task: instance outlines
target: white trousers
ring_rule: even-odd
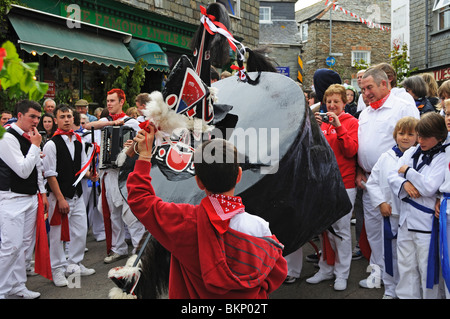
[[[79,183],[82,183],[83,193],[83,198],[86,205],[86,209],[88,218],[88,224],[92,231],[92,233],[96,241],[100,241],[105,239],[105,235],[103,215],[99,209],[101,204],[100,205],[101,198],[100,194],[97,192],[94,194],[92,187],[89,187],[87,181],[89,181],[85,178]],[[94,195],[97,197],[96,207],[94,207]]]
[[[355,200],[357,191],[356,187],[351,189],[346,189],[347,193],[352,205],[349,213],[342,217],[332,225],[333,230],[335,231],[336,235],[332,234],[330,231],[326,230],[329,240],[335,254],[335,261],[334,265],[329,265],[323,258],[323,253],[321,256],[319,262],[319,272],[328,275],[335,275],[336,278],[344,279],[348,279],[350,271],[352,256],[351,224],[351,219],[353,207]],[[322,235],[320,235],[321,240],[323,240]]]
[[[0,298],[4,297],[14,291],[19,291],[23,289],[27,280],[26,271],[26,256],[35,248],[32,245],[35,234],[37,209],[38,207],[38,200],[37,195],[24,195],[9,193],[0,194],[0,223],[1,235],[0,258]]]
[[[133,247],[134,247],[133,252],[134,253],[142,237],[145,232],[145,228],[142,224],[132,213],[127,203],[123,198],[119,190],[118,181],[118,170],[109,170],[107,174],[104,177],[105,185],[105,189],[101,191],[105,191],[107,201],[111,216],[112,238],[112,245],[111,250],[120,255],[128,255],[128,246],[125,241],[125,225],[126,223],[130,235]]]
[[[84,258],[85,248],[86,248],[87,226],[87,222],[86,209],[83,198],[75,195],[73,199],[66,198],[70,208],[68,216],[69,222],[69,227],[70,241],[68,247],[68,255],[67,260],[65,253],[63,243],[61,240],[61,225],[54,226],[50,226],[49,238],[50,246],[50,258],[52,271],[62,267],[65,269],[68,265],[81,263]],[[49,221],[51,221],[57,202],[56,198],[53,193],[50,193],[48,197],[49,205]]]
[[[399,229],[398,233],[397,246],[399,280],[397,285],[396,292],[399,299],[434,299],[438,298],[439,290],[439,285],[434,285],[433,289],[426,289],[428,256],[431,234],[409,231],[405,222]]]
[[[363,192],[363,199],[364,221],[367,238],[371,249],[371,253],[369,263],[374,264],[380,267],[381,275],[383,277],[384,267],[384,247],[383,249],[384,242],[382,234],[383,221],[380,213],[379,208],[373,206],[368,193],[366,189]]]
[[[295,278],[299,278],[301,273],[303,262],[303,251],[301,246],[300,248],[290,254],[284,257],[287,262],[288,269],[288,273],[287,275]]]

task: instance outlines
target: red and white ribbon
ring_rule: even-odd
[[[215,20],[215,16],[207,14],[206,7],[200,6],[200,11],[201,9],[202,16],[200,20],[204,26],[207,31],[212,35],[218,33],[227,38],[228,41],[233,51],[237,51],[240,55],[241,59],[244,60],[244,56],[242,52],[245,52],[245,48],[242,43],[236,40],[233,36],[223,24]],[[237,50],[239,45],[243,50]]]

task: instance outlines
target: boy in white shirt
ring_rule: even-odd
[[[397,144],[389,150],[382,154],[374,166],[367,182],[366,187],[374,207],[378,207],[383,218],[383,226],[381,230],[384,238],[384,252],[385,272],[383,272],[383,279],[385,290],[384,299],[391,299],[397,297],[395,290],[398,280],[397,255],[397,235],[401,201],[396,196],[391,190],[387,180],[388,174],[397,167],[399,159],[403,156],[404,152],[417,144],[417,137],[416,126],[419,120],[413,117],[404,117],[398,121],[393,132],[393,136]]]
[[[437,197],[437,193],[444,180],[443,172],[446,166],[444,149],[441,144],[447,139],[447,130],[444,118],[437,113],[429,112],[423,116],[417,125],[417,129],[419,146],[409,149],[399,161],[397,168],[389,174],[388,180],[393,192],[401,199],[398,237],[397,242],[399,281],[395,292],[399,298],[412,299],[436,299],[438,295],[438,288],[439,274],[435,267],[439,261],[438,257],[437,236],[439,225],[434,213],[434,209]]]

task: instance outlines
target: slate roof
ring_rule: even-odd
[[[391,24],[390,4],[389,0],[378,0],[373,1],[367,0],[338,0],[337,4],[349,11],[365,19],[369,19],[374,12],[379,9],[380,17],[380,21],[372,21],[376,23]],[[295,17],[296,21],[301,24],[309,20],[314,20],[327,8],[325,5],[326,0],[323,0],[317,3],[296,12]],[[332,12],[332,21],[358,22],[360,22],[349,14],[345,14],[340,9]],[[329,10],[319,19],[322,20],[329,20]],[[329,4],[333,1],[329,0]]]
[[[269,44],[267,43],[276,44],[300,44],[300,37],[297,23],[293,20],[276,20],[271,23],[265,24],[264,23],[260,24],[260,38],[259,40],[260,44]]]

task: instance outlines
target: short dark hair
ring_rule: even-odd
[[[239,167],[237,151],[233,144],[222,139],[213,139],[203,143],[195,150],[194,161],[195,173],[208,191],[215,193],[223,193],[233,189],[236,185],[237,178],[239,173]]]
[[[61,103],[63,104],[58,104],[54,110],[55,119],[57,116],[57,112],[59,111],[64,112],[71,111],[73,115],[74,114],[74,110],[67,104]]]
[[[41,112],[41,107],[36,101],[28,100],[22,100],[18,102],[17,103],[15,107],[15,115],[17,116],[19,112],[23,114],[27,113],[29,110],[31,108],[39,112]]]
[[[435,137],[437,140],[442,142],[446,140],[448,132],[444,117],[439,114],[435,112],[428,112],[423,114],[420,119],[416,127],[416,130],[419,136],[428,138],[431,137]]]
[[[80,126],[81,120],[80,113],[76,111],[73,111],[74,125],[78,127]]]

